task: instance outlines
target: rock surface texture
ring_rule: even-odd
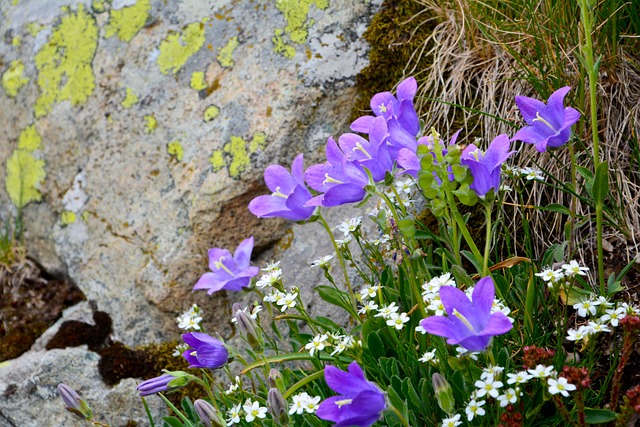
[[[206,326],[227,324],[228,302],[224,295],[191,294],[192,285],[207,268],[206,250],[213,246],[233,248],[248,235],[255,235],[257,250],[268,249],[285,234],[285,221],[256,219],[245,207],[252,198],[266,191],[261,179],[265,167],[273,162],[288,165],[297,153],[304,152],[306,166],[321,158],[327,137],[346,131],[354,94],[355,75],[367,64],[367,47],[361,38],[377,4],[358,0],[218,0],[214,1],[188,0],[0,0],[0,183],[0,218],[6,220],[22,209],[29,253],[49,274],[68,278],[112,321],[113,339],[132,347],[178,338],[175,317],[195,302],[207,313],[220,313],[217,318],[208,316]],[[0,426],[74,425],[71,415],[64,412],[54,387],[62,381],[86,395],[99,419],[117,427],[131,420],[146,424],[133,379],[122,380],[115,388],[103,384],[97,371],[98,355],[83,346],[45,351],[46,341],[63,321],[78,315],[80,308],[73,308],[24,355],[0,366]],[[288,250],[281,244],[280,255],[318,252],[314,228],[306,241],[303,228],[295,232]],[[309,275],[306,268],[290,276]]]

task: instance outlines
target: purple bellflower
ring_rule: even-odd
[[[197,290],[206,289],[208,294],[212,294],[223,289],[225,290],[238,291],[250,284],[251,278],[258,274],[259,268],[254,266],[250,266],[250,260],[254,242],[253,236],[241,242],[232,257],[228,250],[219,248],[213,248],[208,251],[209,261],[209,267],[211,272],[203,274],[192,290]]]
[[[86,402],[79,394],[64,383],[61,383],[57,386],[59,394],[65,405],[65,409],[81,419],[91,420],[93,416],[92,410],[91,409]]]
[[[473,291],[471,300],[460,290],[452,286],[444,286],[440,288],[440,297],[448,316],[432,316],[424,319],[419,323],[428,333],[448,338],[447,343],[451,345],[459,345],[470,351],[483,351],[489,344],[492,336],[504,334],[513,328],[508,318],[501,312],[491,313],[495,292],[494,283],[492,277],[485,277],[478,282]]]
[[[409,77],[400,83],[397,88],[397,97],[389,92],[381,92],[373,96],[370,102],[370,106],[375,116],[382,117],[388,122],[397,122],[399,128],[409,136],[414,138],[415,145],[415,136],[420,132],[420,126],[418,117],[413,104],[413,99],[417,91],[417,83],[414,77]],[[356,132],[368,134],[375,118],[372,116],[364,116],[355,120],[351,125],[351,129]]]
[[[191,332],[182,335],[183,341],[191,347],[184,351],[182,355],[190,364],[189,368],[202,368],[215,369],[221,367],[227,363],[228,357],[228,351],[222,342],[204,333]]]
[[[571,128],[580,118],[580,113],[572,107],[564,107],[564,98],[571,88],[567,86],[556,90],[549,98],[547,104],[535,99],[523,96],[516,96],[515,100],[525,121],[529,125],[521,129],[515,134],[512,140],[518,140],[535,145],[536,149],[540,152],[544,152],[549,148],[556,148],[565,144],[571,138]]]
[[[342,205],[347,203],[358,202],[364,199],[366,192],[364,188],[369,182],[366,172],[355,161],[350,161],[340,149],[334,139],[329,137],[326,147],[326,154],[327,162],[323,164],[312,165],[305,172],[305,179],[309,186],[321,194],[309,200],[305,206],[323,206],[328,207]]]
[[[265,182],[273,194],[259,196],[253,199],[249,204],[249,210],[255,215],[262,218],[279,217],[295,221],[303,221],[309,219],[314,211],[314,207],[305,207],[305,204],[313,197],[304,182],[303,155],[299,154],[294,160],[292,164],[291,173],[283,167],[279,165],[271,165],[266,168],[264,175]]]
[[[170,373],[166,373],[160,376],[144,381],[137,386],[138,391],[140,396],[146,396],[161,392],[168,391],[178,388],[186,384],[190,381],[185,377],[185,373],[181,371]]]
[[[369,134],[369,140],[355,134],[349,133],[340,136],[338,143],[346,158],[350,161],[367,168],[371,173],[374,181],[377,182],[384,180],[386,172],[392,170],[393,166],[393,162],[389,154],[387,143],[388,134],[386,121],[382,117],[378,117],[373,120]]]
[[[337,423],[333,427],[344,427],[351,426],[368,427],[377,421],[387,406],[384,393],[373,383],[365,379],[363,371],[356,362],[352,362],[348,367],[347,373],[333,366],[327,366],[324,371],[326,381],[329,387],[340,395],[325,399],[319,406],[315,414],[321,419]]]
[[[465,148],[460,158],[461,164],[468,166],[473,177],[473,183],[469,186],[479,197],[483,197],[492,189],[497,192],[499,190],[501,179],[501,166],[514,151],[509,151],[510,145],[509,137],[505,134],[501,134],[492,141],[488,149],[484,153],[477,147],[473,143]]]

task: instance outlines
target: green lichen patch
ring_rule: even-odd
[[[159,47],[160,52],[157,59],[157,63],[162,73],[167,74],[171,73],[175,74],[183,67],[187,60],[201,48],[205,40],[205,27],[203,22],[192,23],[186,26],[182,32],[178,33],[172,32],[161,43]]]
[[[205,76],[204,72],[193,72],[191,76],[190,85],[191,88],[199,91],[208,88],[208,84],[206,83]]]
[[[11,43],[14,48],[19,48],[22,42],[22,37],[18,35],[18,36],[13,37]]]
[[[34,108],[36,117],[41,117],[47,114],[56,102],[69,101],[75,106],[84,103],[92,93],[95,86],[95,80],[92,67],[92,62],[97,48],[98,36],[98,28],[94,19],[85,9],[82,4],[78,4],[76,13],[66,7],[66,14],[62,17],[59,25],[55,27],[48,41],[35,56],[35,61],[38,72],[37,82],[42,94],[36,101]]]
[[[125,97],[121,103],[122,107],[126,109],[130,108],[134,105],[138,103],[138,97],[133,91],[131,88],[126,88],[125,93]]]
[[[295,54],[295,47],[285,41],[285,36],[292,44],[302,44],[306,42],[308,34],[308,28],[314,23],[308,17],[310,7],[313,5],[317,8],[323,10],[329,6],[329,0],[276,0],[275,4],[277,9],[283,13],[287,24],[283,29],[276,29],[272,40],[274,44],[274,50],[288,58],[292,58]]]
[[[16,148],[7,160],[6,167],[6,180],[5,184],[8,195],[17,208],[21,209],[31,202],[39,202],[42,197],[39,188],[46,175],[44,168],[45,162],[34,157],[31,151],[23,149]]]
[[[29,80],[28,78],[24,77],[24,73],[25,67],[21,60],[13,60],[2,76],[2,86],[6,94],[10,97],[16,97],[18,93]]]
[[[18,140],[18,148],[31,152],[40,148],[41,147],[42,139],[40,135],[33,124],[21,131]]]
[[[242,137],[236,136],[231,136],[230,141],[224,145],[222,149],[214,150],[210,159],[214,172],[219,170],[228,165],[229,175],[233,178],[239,178],[241,173],[250,165],[250,155],[266,146],[266,135],[262,132],[255,132],[250,142],[246,142]]]
[[[182,161],[184,154],[184,150],[179,140],[175,140],[167,144],[167,153],[173,157],[178,161]]]
[[[75,222],[77,218],[75,212],[71,211],[63,211],[61,215],[60,216],[60,220],[63,225],[69,225]]]
[[[134,5],[111,11],[110,17],[105,32],[105,37],[110,37],[117,34],[122,41],[129,42],[145,25],[149,16],[149,12],[151,8],[150,0],[138,0]]]
[[[97,14],[106,12],[107,8],[107,0],[93,0],[91,7],[94,13],[98,13]]]
[[[204,122],[208,122],[214,119],[219,115],[220,111],[219,107],[218,107],[214,105],[210,105],[205,109],[204,114]]]
[[[156,129],[158,125],[157,119],[155,118],[154,114],[149,114],[151,115],[146,115],[144,116],[145,126],[145,133],[149,134],[156,130]]]
[[[35,37],[43,28],[44,30],[44,25],[34,21],[27,24],[26,27],[27,32],[33,37]]]
[[[234,51],[239,45],[238,36],[233,36],[235,37],[230,38],[225,46],[221,48],[217,57],[218,61],[222,67],[229,68],[233,66],[234,62],[232,56]]]

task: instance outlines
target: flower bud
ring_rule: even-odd
[[[199,399],[194,402],[194,408],[200,420],[205,427],[226,427],[226,423],[220,416],[218,412],[211,404],[204,400]]]
[[[269,373],[268,379],[270,387],[274,388],[278,388],[280,390],[284,390],[284,384],[283,379],[281,374],[278,370],[274,369],[271,369]]]
[[[273,419],[277,421],[281,425],[288,425],[288,417],[287,404],[285,400],[280,391],[276,388],[271,388],[268,393],[267,401],[267,405],[269,410],[272,415]]]
[[[235,311],[235,318],[237,322],[238,328],[243,336],[244,336],[254,351],[261,352],[263,348],[264,343],[262,337],[258,334],[256,330],[256,326],[254,321],[247,313],[242,310]]]
[[[438,373],[434,373],[432,377],[432,383],[436,396],[437,401],[440,408],[445,412],[449,414],[453,413],[455,409],[455,401],[453,395],[452,389],[450,385],[442,375]]]
[[[66,410],[72,413],[82,419],[91,420],[93,416],[91,408],[88,405],[76,392],[64,383],[60,383],[57,388],[60,395],[66,407]]]

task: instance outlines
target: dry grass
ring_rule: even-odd
[[[442,133],[452,133],[463,126],[467,144],[477,136],[486,144],[501,132],[513,135],[522,122],[514,101],[516,94],[544,99],[557,88],[568,84],[574,88],[565,101],[588,116],[588,99],[585,95],[587,81],[581,69],[578,57],[579,23],[572,9],[577,7],[575,2],[539,0],[515,0],[504,2],[469,0],[418,0],[425,10],[411,18],[416,28],[435,19],[437,23],[430,37],[416,48],[403,73],[417,77],[420,89],[416,104],[427,129],[433,126]],[[626,262],[631,261],[637,252],[640,236],[640,180],[638,140],[640,121],[640,64],[618,40],[632,40],[629,34],[619,35],[603,34],[610,22],[600,22],[594,38],[604,57],[600,72],[598,113],[602,156],[610,165],[609,217],[613,220],[605,236],[617,249],[623,247],[626,252]],[[521,212],[506,218],[513,236],[519,235],[522,215],[526,215],[531,225],[533,256],[539,258],[550,245],[564,240],[565,217],[536,209],[523,208]],[[539,154],[530,146],[516,142],[514,164],[520,167],[537,165],[562,183],[571,181],[569,153],[565,148],[552,154]],[[534,183],[522,201],[513,196],[507,199],[508,203],[543,206],[553,202],[570,206],[571,196],[541,183]],[[595,231],[588,220],[574,235],[579,250],[575,255],[592,266],[596,264],[592,254],[595,246]],[[590,127],[583,124],[575,130],[579,143],[575,144],[577,163],[593,171]],[[577,213],[582,216],[593,216],[589,204],[577,203]],[[605,52],[613,46],[617,55]],[[516,252],[522,251],[522,246],[516,246]],[[585,182],[579,177],[578,187]],[[598,45],[598,36],[605,39]]]

